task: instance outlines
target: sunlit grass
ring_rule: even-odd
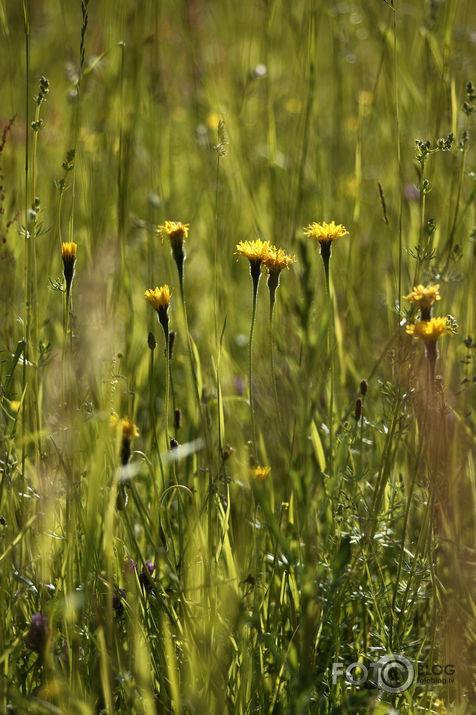
[[[317,712],[469,712],[474,694],[474,579],[476,482],[474,467],[474,200],[475,10],[472,3],[361,2],[151,2],[6,3],[0,0],[0,131],[0,385],[0,709],[10,712]],[[334,663],[371,665],[392,652],[414,662],[418,677],[402,693],[383,690],[375,676],[360,686],[332,677]]]

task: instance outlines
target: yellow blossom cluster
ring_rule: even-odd
[[[295,258],[289,255],[282,249],[270,244],[269,241],[263,241],[259,238],[253,241],[242,241],[237,244],[235,253],[246,257],[250,262],[261,264],[271,272],[279,272],[290,265],[295,262]]]

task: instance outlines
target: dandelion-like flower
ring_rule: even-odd
[[[170,290],[168,284],[154,289],[149,289],[145,291],[145,295],[147,299],[154,309],[158,311],[162,309],[163,310],[167,310],[170,304]]]
[[[184,290],[183,286],[184,270],[184,263],[186,256],[184,243],[188,235],[190,224],[185,224],[181,222],[167,220],[163,225],[158,226],[157,230],[162,239],[167,238],[170,240],[172,254],[178,270],[181,296],[184,300]]]
[[[295,263],[295,257],[289,255],[282,249],[271,246],[262,260],[264,266],[268,269],[269,273],[279,273],[284,269]]]
[[[257,480],[261,482],[265,481],[269,474],[271,470],[271,466],[256,466],[251,469],[252,476]]]
[[[425,287],[421,284],[414,287],[411,293],[403,297],[407,300],[418,305],[421,313],[421,318],[424,322],[430,320],[431,316],[431,308],[435,302],[441,299],[439,292],[439,283],[431,286]]]
[[[437,339],[441,336],[452,332],[451,328],[446,317],[438,317],[428,320],[421,320],[406,327],[406,332],[416,338],[420,338],[425,343],[427,360],[429,365],[430,375],[431,389],[434,390],[435,382],[435,368],[437,357]]]
[[[246,257],[250,262],[250,264],[256,264],[260,265],[268,257],[270,250],[270,246],[269,241],[263,241],[259,238],[252,241],[241,241],[237,244],[235,253]]]
[[[275,294],[280,282],[280,277],[281,271],[293,264],[296,260],[294,256],[290,256],[282,249],[271,246],[262,261],[269,274],[267,282],[270,296],[270,317],[272,315],[275,299]]]
[[[184,240],[188,237],[188,235],[190,224],[184,224],[181,222],[166,220],[164,224],[158,226],[157,230],[162,239],[169,238],[172,245],[177,244],[182,245]]]
[[[435,343],[439,337],[445,334],[451,333],[451,330],[447,323],[447,317],[437,317],[429,320],[422,320],[410,325],[406,326],[406,332],[414,337],[422,339],[426,344]]]
[[[110,418],[110,424],[112,428],[120,428],[122,435],[120,457],[122,466],[126,466],[129,461],[131,453],[131,442],[134,437],[138,437],[140,433],[137,426],[127,417],[123,418],[119,418],[118,414],[113,414]]]
[[[149,289],[145,291],[145,296],[154,309],[157,311],[159,321],[163,327],[166,338],[167,341],[169,317],[168,316],[168,311],[170,303],[170,299],[171,295],[169,285],[165,285],[154,289]]]
[[[69,291],[73,279],[76,259],[77,245],[75,242],[62,242],[62,250],[63,270],[66,283],[67,291]]]
[[[336,240],[346,235],[349,233],[342,224],[336,224],[334,220],[329,223],[324,222],[320,223],[314,222],[303,229],[306,236],[313,239],[316,248],[319,246],[324,266],[326,280],[326,284],[328,295],[330,295],[329,282],[329,268],[332,243]]]
[[[342,224],[336,224],[334,220],[329,223],[324,222],[320,223],[314,222],[303,229],[306,236],[313,239],[316,246],[320,245],[322,251],[322,243],[327,244],[332,242],[339,238],[349,234],[349,233]]]

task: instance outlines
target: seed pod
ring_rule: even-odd
[[[356,399],[355,410],[354,416],[356,421],[359,421],[362,415],[362,400],[360,397]]]
[[[363,379],[362,379],[360,383],[360,392],[362,396],[365,396],[367,392],[368,388],[368,384],[367,380]]]

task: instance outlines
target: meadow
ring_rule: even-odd
[[[476,177],[476,7],[472,0],[244,0],[94,0],[0,0],[0,691],[1,713],[320,713],[472,713],[476,707],[476,477],[474,460]]]

